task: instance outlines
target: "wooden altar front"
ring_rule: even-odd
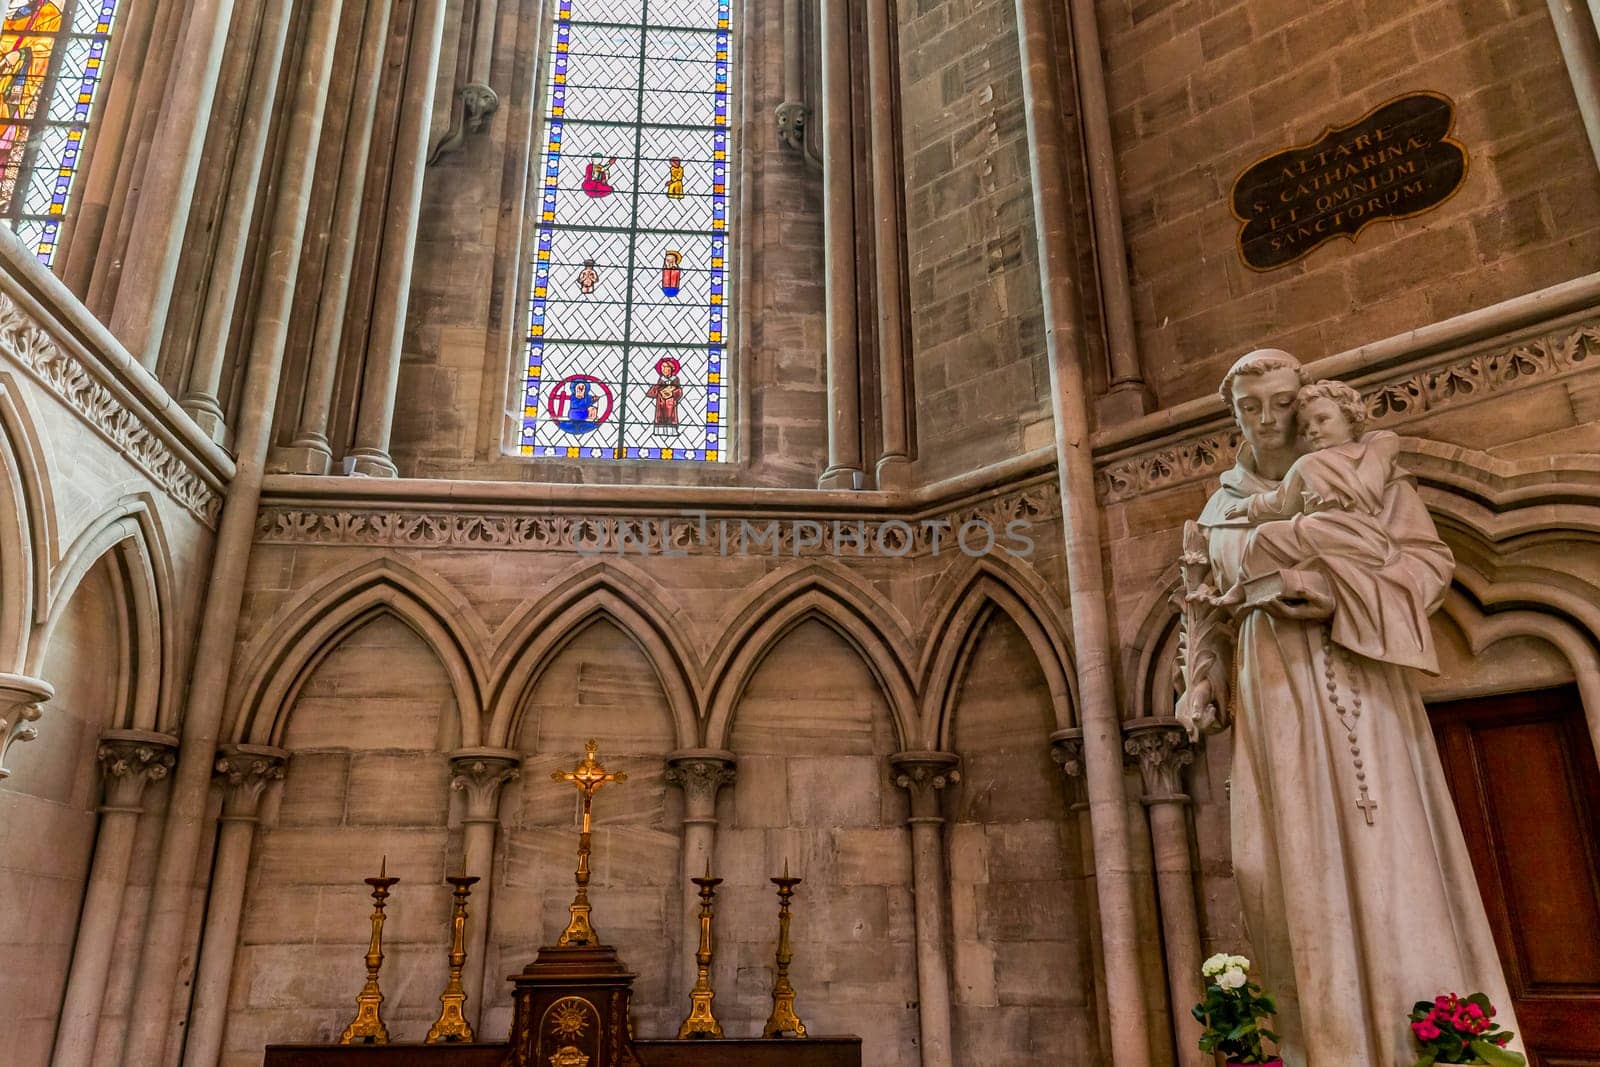
[[[859,1037],[812,1037],[801,1040],[751,1039],[697,1040],[635,1040],[634,1049],[643,1067],[862,1067],[862,1043]],[[264,1067],[502,1067],[511,1053],[511,1046],[505,1043],[441,1045],[395,1044],[380,1046],[268,1045]]]

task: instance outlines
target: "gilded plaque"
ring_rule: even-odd
[[[1447,201],[1463,184],[1469,166],[1466,146],[1450,137],[1455,108],[1449,97],[1433,92],[1415,92],[1392,99],[1345,126],[1327,128],[1309,143],[1278,151],[1255,162],[1236,178],[1231,195],[1231,210],[1242,224],[1238,236],[1240,254],[1247,267],[1264,272],[1293,263],[1335,237],[1353,240],[1368,224],[1418,215]]]

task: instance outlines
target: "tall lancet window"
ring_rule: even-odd
[[[4,0],[4,17],[0,29],[0,220],[15,230],[40,261],[48,265],[52,261],[87,132],[118,5],[116,0]]]
[[[536,222],[519,452],[534,457],[700,461],[726,461],[729,379],[727,353],[731,0],[559,0],[550,55],[541,165],[536,173]]]

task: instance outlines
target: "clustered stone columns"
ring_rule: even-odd
[[[491,997],[493,990],[485,988],[485,953],[489,926],[494,860],[499,819],[499,804],[503,786],[520,776],[521,755],[513,750],[490,748],[467,748],[450,754],[451,789],[464,794],[465,808],[462,819],[463,873],[480,879],[474,888],[472,905],[476,918],[469,915],[467,930],[467,958],[463,973],[463,988],[468,991],[467,1011],[474,1026],[479,1024],[483,1007]]]
[[[698,938],[698,893],[691,879],[702,875],[713,862],[717,827],[716,802],[721,789],[732,784],[736,777],[736,757],[732,752],[714,749],[690,749],[674,752],[667,757],[666,781],[681,788],[684,796],[684,829],[681,884],[683,893],[680,927],[688,938],[691,929]],[[682,963],[679,975],[684,996],[693,984],[696,964],[691,954],[679,953]]]
[[[821,0],[822,125],[824,164],[824,243],[827,334],[826,369],[828,408],[828,464],[818,482],[821,489],[852,489],[863,470],[861,430],[855,234],[856,236],[849,0]]]
[[[219,748],[213,771],[222,789],[222,808],[210,890],[196,976],[192,1011],[183,1061],[196,1067],[215,1065],[220,1058],[231,980],[243,910],[251,854],[260,802],[268,785],[283,778],[289,752],[268,746],[229,743]]]
[[[1197,1050],[1201,1029],[1188,1010],[1199,999],[1201,955],[1187,816],[1184,807],[1191,799],[1182,789],[1182,772],[1195,758],[1187,733],[1175,717],[1150,717],[1125,723],[1125,751],[1139,769],[1143,784],[1143,800],[1149,820],[1168,983],[1179,1062],[1184,1067],[1206,1067],[1209,1059]]]
[[[1089,935],[1091,973],[1096,976],[1104,974],[1104,948],[1098,916],[1098,899],[1093,832],[1087,792],[1083,751],[1083,732],[1081,728],[1070,728],[1053,733],[1050,738],[1052,759],[1062,769],[1068,809],[1077,819],[1075,834],[1078,845],[1083,899]],[[1109,1017],[1105,984],[1097,979],[1093,981],[1099,1042],[1098,1047],[1102,1052],[1109,1047]]]
[[[116,934],[128,881],[135,838],[146,784],[166,778],[176,761],[177,738],[166,734],[135,730],[114,730],[103,734],[97,754],[103,785],[103,796],[94,854],[59,1022],[52,1063],[58,1067],[76,1067],[92,1059],[115,946]]]
[[[417,4],[412,24],[411,60],[393,156],[393,169],[373,306],[386,312],[374,318],[368,346],[369,353],[351,452],[355,472],[369,476],[394,477],[398,472],[389,452],[421,207],[435,90],[448,4],[443,0],[422,0]]]
[[[290,20],[291,0],[270,0],[263,6],[243,115],[238,129],[223,211],[219,213],[217,240],[199,335],[181,406],[213,440],[223,440],[225,419],[220,393],[225,359],[234,349],[229,342],[240,292],[245,282],[244,262],[262,173]]]
[[[912,840],[912,887],[915,905],[921,1058],[922,1067],[949,1067],[952,1063],[951,975],[947,951],[945,905],[947,886],[940,793],[947,785],[960,780],[960,758],[956,754],[936,751],[905,751],[888,757],[896,785],[908,791],[910,798],[909,824]]]
[[[875,469],[877,489],[906,489],[910,481],[910,447],[908,426],[900,245],[904,228],[901,210],[900,138],[895,119],[895,103],[898,98],[899,72],[894,49],[895,13],[888,0],[870,0],[866,5],[866,35],[869,82],[871,159],[877,161],[871,169],[877,307],[877,354],[879,391],[880,447]]]
[[[42,717],[42,704],[54,697],[54,689],[50,684],[39,679],[17,674],[0,673],[0,780],[7,778],[12,773],[6,766],[6,757],[12,745],[37,738],[37,728],[34,724]]]

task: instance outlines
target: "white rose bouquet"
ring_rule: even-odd
[[[1275,1014],[1276,1006],[1272,997],[1249,979],[1250,961],[1245,957],[1220,953],[1206,960],[1201,969],[1207,981],[1204,999],[1192,1008],[1192,1014],[1205,1028],[1199,1043],[1200,1050],[1208,1054],[1221,1052],[1229,1064],[1254,1065],[1282,1064],[1280,1059],[1266,1052],[1262,1041],[1277,1042],[1277,1035],[1259,1022]]]

